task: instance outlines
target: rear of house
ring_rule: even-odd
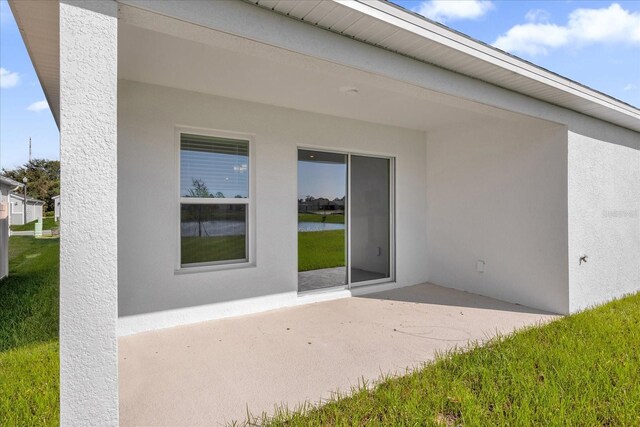
[[[640,289],[640,110],[388,4],[379,1],[155,2],[139,0],[88,2],[64,1],[38,4],[10,1],[61,132],[61,194],[66,203],[61,225],[61,408],[63,421],[80,424],[87,420],[117,423],[117,334],[125,334],[430,282],[557,313],[569,313]],[[85,407],[87,389],[96,404]]]

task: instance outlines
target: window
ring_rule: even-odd
[[[248,228],[250,196],[249,163],[249,141],[224,138],[186,133],[180,133],[180,263],[182,267],[248,262]]]

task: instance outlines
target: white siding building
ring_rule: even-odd
[[[9,224],[11,208],[9,198],[10,191],[11,192],[19,189],[24,185],[9,178],[0,176],[0,279],[8,275],[8,253],[9,231]]]
[[[10,210],[10,218],[9,225],[22,225],[34,221],[41,221],[43,216],[43,209],[45,202],[27,197],[26,202],[26,222],[25,219],[24,201],[25,199],[23,195],[16,193],[11,193],[9,196]]]
[[[113,425],[118,423],[117,336],[166,327],[430,282],[557,313],[570,313],[640,289],[640,109],[627,104],[382,1],[159,1],[137,0],[24,2],[9,0],[61,133],[61,195],[65,201],[65,215],[61,220],[60,296],[61,418],[63,425]],[[298,203],[304,196],[346,201],[340,234],[345,261],[304,289],[299,261],[311,256],[300,243]],[[313,195],[302,188],[321,177],[327,194]],[[334,172],[309,176],[322,167]],[[326,228],[324,212],[318,221]]]

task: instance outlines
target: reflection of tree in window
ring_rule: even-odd
[[[192,178],[192,182],[193,188],[190,188],[186,197],[192,197],[205,198],[212,197],[209,191],[207,186],[203,180]]]

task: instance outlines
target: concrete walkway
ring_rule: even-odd
[[[551,320],[556,316],[501,301],[427,284],[360,297],[355,297],[278,310],[260,314],[208,322],[119,338],[120,416],[122,426],[211,426],[245,418],[247,408],[254,414],[273,411],[275,404],[287,404],[291,409],[306,400],[314,402],[329,398],[334,390],[347,391],[363,379],[376,381],[382,373],[402,374],[408,368],[433,359],[434,352],[465,344],[470,340],[486,340],[497,332],[508,333],[517,328]]]

